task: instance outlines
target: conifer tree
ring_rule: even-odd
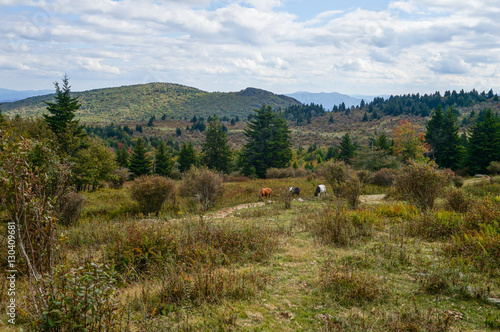
[[[471,131],[470,138],[468,142],[467,159],[467,165],[470,173],[485,173],[491,161],[496,161],[500,160],[500,120],[498,116],[493,114],[491,109],[488,109],[479,116],[478,122],[476,122]]]
[[[255,110],[256,114],[251,116],[251,119],[244,133],[246,137],[247,142],[242,149],[239,158],[239,162],[244,175],[252,175],[253,171],[259,177],[264,178],[267,170],[272,167],[279,168],[286,167],[292,158],[292,152],[290,138],[290,134],[285,120],[277,114],[273,112],[271,106],[263,106],[259,109]]]
[[[136,176],[146,175],[150,173],[151,169],[151,162],[146,153],[146,148],[141,138],[138,139],[134,148],[132,151],[129,162],[129,169],[132,174]]]
[[[129,156],[127,150],[123,148],[120,148],[116,150],[116,162],[120,167],[124,167],[128,168],[128,162]]]
[[[182,173],[190,169],[192,165],[196,166],[197,162],[197,158],[192,144],[189,142],[188,144],[184,143],[183,144],[182,148],[179,153],[178,161],[179,165],[179,171]]]
[[[44,102],[47,106],[47,110],[50,114],[49,115],[45,114],[43,116],[47,124],[58,137],[61,144],[64,144],[63,139],[65,133],[71,131],[70,135],[75,136],[81,135],[81,128],[77,119],[75,121],[75,112],[79,110],[80,106],[78,99],[70,96],[70,90],[69,79],[66,74],[62,80],[63,85],[61,89],[58,82],[54,82],[56,93],[54,97],[55,102]]]
[[[426,130],[425,139],[431,149],[429,152],[432,159],[437,159],[437,155],[439,155],[444,142],[444,134],[443,130],[444,122],[444,116],[440,105],[438,105],[431,118],[426,125]]]
[[[354,157],[355,150],[356,148],[351,139],[349,133],[346,133],[341,139],[340,145],[340,149],[339,158],[340,159],[346,162],[347,162],[353,157]]]
[[[163,140],[160,140],[160,142],[157,149],[156,149],[154,165],[154,173],[159,175],[166,176],[170,176],[172,169],[173,165],[173,161],[170,156],[166,148],[166,146]]]
[[[229,173],[231,158],[231,151],[229,146],[226,132],[223,130],[223,126],[219,121],[215,114],[208,126],[205,136],[205,140],[202,146],[202,162],[210,169],[219,171],[225,173]]]

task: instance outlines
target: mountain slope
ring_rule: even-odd
[[[244,117],[264,104],[270,105],[274,108],[283,108],[296,104],[301,104],[297,100],[283,95],[279,95],[263,90],[252,88],[248,88],[239,92],[215,92],[211,93],[194,88],[177,84],[163,83],[150,83],[146,84],[99,89],[72,93],[73,96],[78,97],[82,105],[81,109],[77,113],[78,118],[84,122],[112,122],[143,121],[148,119],[152,116],[160,117],[164,115],[177,118],[190,118],[195,115],[207,117],[214,114],[231,117],[239,116]],[[8,103],[1,104],[1,110],[7,114],[26,116],[39,116],[47,110],[43,101],[53,101],[53,95],[45,95]]]

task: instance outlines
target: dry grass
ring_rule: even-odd
[[[226,191],[218,206],[200,223],[197,216],[188,214],[185,201],[179,199],[177,213],[164,208],[157,219],[144,219],[139,214],[120,215],[119,209],[130,210],[131,203],[123,190],[109,190],[86,194],[88,204],[83,219],[77,225],[60,230],[60,246],[71,257],[64,263],[71,265],[88,261],[123,263],[123,256],[136,265],[116,264],[122,278],[119,299],[124,311],[124,323],[130,331],[258,330],[272,331],[483,331],[494,330],[499,308],[488,302],[487,297],[500,298],[500,279],[496,262],[491,259],[498,242],[497,203],[487,200],[465,213],[434,210],[423,216],[414,206],[405,203],[365,199],[361,209],[340,211],[329,199],[312,199],[318,180],[312,178],[252,180],[241,182],[226,182]],[[339,224],[342,246],[333,241],[318,241],[317,224],[338,217],[345,222]],[[280,188],[300,186],[302,202],[293,199],[287,210],[281,202]],[[276,193],[275,197],[258,205],[258,188],[271,187]],[[475,237],[449,226],[456,222],[475,232]],[[435,237],[428,227],[435,227],[440,235]],[[228,210],[241,204],[249,204],[233,210]],[[136,269],[134,277],[127,273]]]

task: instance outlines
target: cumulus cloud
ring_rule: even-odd
[[[391,2],[385,10],[374,11],[360,8],[349,11],[332,7],[308,20],[301,19],[298,13],[288,12],[286,0],[121,0],[93,0],[73,2],[66,0],[0,0],[0,36],[4,42],[0,47],[1,70],[32,70],[39,73],[76,72],[78,77],[89,77],[87,88],[95,88],[92,74],[116,77],[108,86],[137,81],[166,80],[182,83],[194,82],[196,87],[208,90],[238,91],[248,84],[281,93],[296,90],[326,90],[341,81],[342,92],[404,93],[409,91],[374,91],[378,89],[422,88],[426,83],[432,91],[447,83],[500,85],[500,38],[496,32],[500,30],[500,7],[495,0],[481,0],[473,2],[462,0],[401,0]],[[447,81],[440,82],[439,75],[447,75]],[[49,77],[49,83],[58,77]]]

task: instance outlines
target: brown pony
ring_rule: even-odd
[[[259,194],[259,198],[266,197],[266,198],[270,198],[272,193],[272,190],[269,188],[264,188],[260,190]]]

